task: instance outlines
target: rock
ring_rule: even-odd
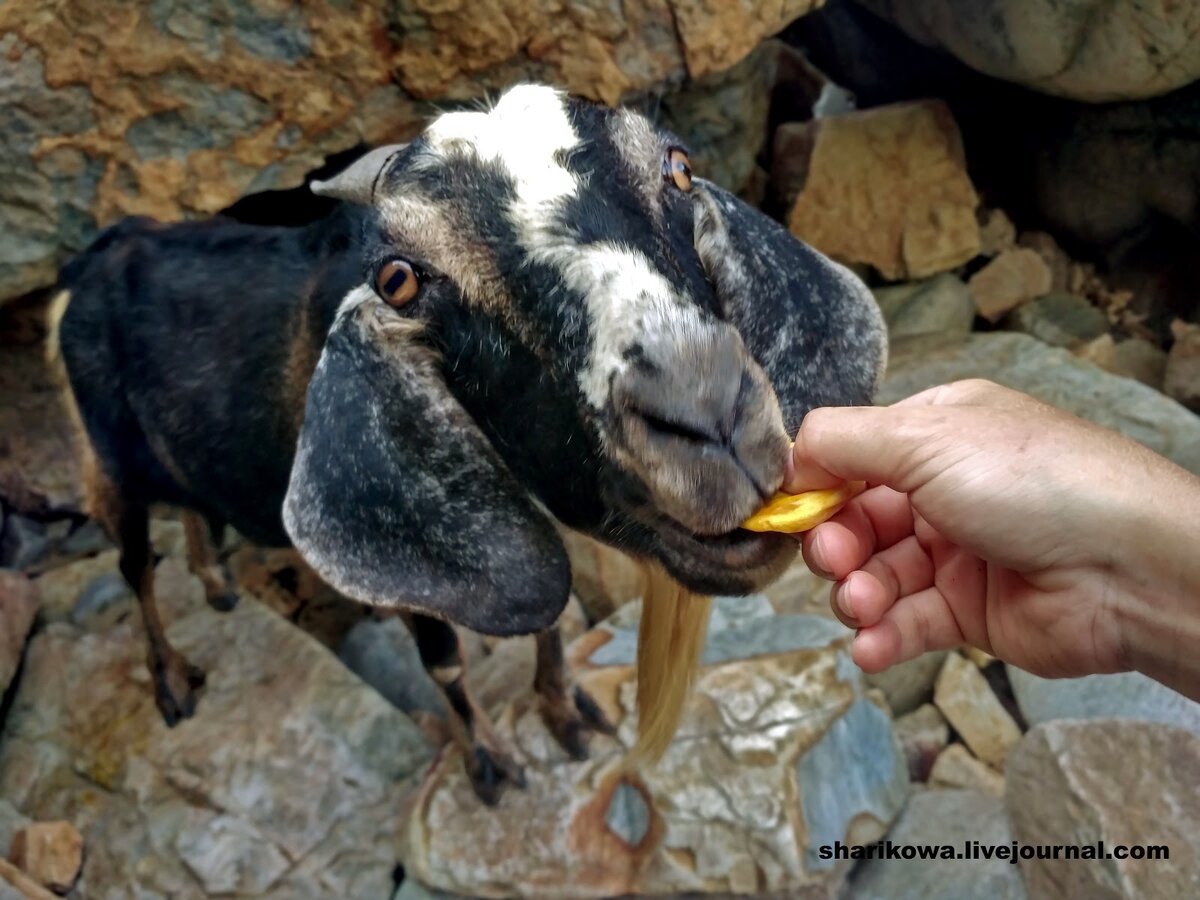
[[[56,900],[58,896],[43,888],[33,879],[7,860],[0,857],[0,900]]]
[[[1087,0],[1066,3],[1059,0],[989,0],[967,7],[950,0],[862,0],[865,6],[896,24],[920,43],[943,48],[977,71],[1051,94],[1092,102],[1138,99],[1162,94],[1200,78],[1200,13],[1189,3],[1143,3],[1132,0]]]
[[[872,859],[861,863],[852,875],[846,896],[861,900],[1022,900],[1028,895],[1019,872],[1008,860],[996,857],[989,860],[974,859],[967,862],[957,858],[919,859]],[[957,853],[963,850],[964,840],[976,841],[983,846],[1008,849],[1012,840],[1012,828],[1001,801],[986,793],[968,790],[940,790],[916,792],[887,836],[894,845],[950,847]]]
[[[1168,354],[1164,377],[1164,390],[1167,395],[1194,410],[1200,411],[1200,325],[1191,324],[1176,320],[1171,327],[1174,341]]]
[[[959,652],[979,668],[983,669],[997,661],[997,658],[988,653],[974,646],[966,645],[959,648]]]
[[[824,616],[836,622],[829,604],[831,582],[811,572],[801,557],[797,556],[795,560],[776,581],[763,589],[762,593],[771,603],[777,613],[784,614],[802,613]]]
[[[37,589],[29,579],[19,573],[0,569],[0,699],[3,697],[20,665],[25,641],[38,612],[39,600]]]
[[[895,726],[896,735],[908,762],[910,776],[913,781],[925,781],[934,762],[949,741],[949,727],[944,717],[933,704],[924,704],[917,709],[896,719]]]
[[[1167,360],[1167,354],[1161,348],[1147,340],[1136,338],[1131,338],[1116,343],[1114,347],[1113,362],[1118,373],[1135,379],[1157,390],[1163,390]]]
[[[1050,269],[1036,252],[1025,248],[1015,248],[1002,253],[973,275],[968,284],[979,314],[991,322],[997,322],[1007,313],[1024,303],[1050,291],[1052,279]]]
[[[13,839],[9,853],[9,859],[37,882],[55,892],[62,894],[70,890],[78,876],[82,864],[83,850],[83,838],[70,822],[62,821],[32,823],[16,833]]]
[[[865,676],[867,683],[884,694],[891,709],[895,715],[902,715],[914,710],[932,698],[934,684],[943,666],[947,654],[944,650],[924,654],[914,659],[901,663],[882,672]]]
[[[776,615],[764,597],[716,598],[702,667],[679,734],[658,766],[638,768],[625,756],[634,741],[634,654],[639,604],[631,604],[574,643],[567,651],[579,679],[618,727],[617,738],[592,737],[590,760],[573,763],[547,734],[528,696],[506,708],[497,720],[500,732],[510,736],[526,761],[527,790],[506,793],[494,810],[475,804],[456,750],[446,753],[427,774],[404,835],[406,875],[432,888],[477,897],[604,897],[629,893],[776,892],[797,897],[833,896],[845,873],[845,864],[819,858],[818,846],[838,841],[859,843],[880,837],[903,803],[908,785],[905,760],[895,742],[888,713],[863,693],[860,675],[847,656],[848,630],[821,616]]]
[[[1108,330],[1108,320],[1104,313],[1081,297],[1061,292],[1051,292],[1021,305],[1005,317],[1004,325],[1008,329],[1028,334],[1052,346],[1068,347],[1106,335]]]
[[[949,653],[938,677],[934,691],[934,703],[978,758],[997,767],[1002,766],[1009,750],[1020,738],[1020,729],[1002,705],[977,667],[957,653]]]
[[[30,569],[43,560],[49,552],[50,546],[45,527],[42,523],[17,514],[9,514],[5,519],[3,535],[0,539],[0,566],[16,569]]]
[[[920,278],[957,267],[980,252],[980,236],[974,212],[978,199],[966,171],[961,138],[950,111],[938,100],[879,107],[811,122],[811,153],[806,165],[807,177],[788,218],[790,231],[826,254],[846,263],[869,263],[888,280]]]
[[[1071,352],[1077,357],[1090,363],[1105,371],[1119,376],[1116,363],[1115,342],[1111,335],[1106,333],[1096,338],[1079,344],[1071,348]]]
[[[134,593],[120,572],[114,571],[99,575],[83,589],[71,610],[69,620],[75,625],[90,630],[106,630],[129,613],[131,606],[136,600]]]
[[[0,9],[0,53],[7,62],[0,88],[7,100],[0,115],[0,229],[7,237],[0,259],[0,298],[19,296],[53,281],[57,266],[101,227],[129,213],[171,220],[217,212],[247,193],[293,187],[335,152],[409,137],[418,130],[429,107],[415,101],[459,103],[524,79],[551,82],[583,96],[614,103],[627,95],[721,72],[743,60],[760,41],[819,4],[817,0],[788,0],[765,7],[749,0],[719,4],[703,0],[632,0],[624,3],[558,2],[451,4],[420,0],[320,9],[275,3],[130,6],[117,0],[35,0],[18,10]]]
[[[1014,247],[1016,243],[1016,228],[1008,216],[1002,209],[989,209],[984,212],[980,227],[981,255],[991,258]]]
[[[1196,896],[1200,889],[1200,848],[1195,839],[1200,830],[1200,736],[1165,725],[1117,721],[1059,721],[1032,728],[1011,755],[1007,770],[1006,802],[1016,839],[1025,845],[1069,843],[1093,851],[1101,840],[1105,848],[1096,859],[1021,859],[1020,866],[1033,897],[1143,898]],[[1118,844],[1141,850],[1147,845],[1169,850],[1169,858],[1117,859],[1110,856]]]
[[[1096,675],[1079,678],[1045,679],[1010,665],[1005,668],[1021,713],[1030,726],[1058,719],[1126,719],[1166,724],[1186,729],[1200,735],[1200,704],[1141,674],[1133,672]]]
[[[877,289],[874,294],[887,323],[889,336],[896,337],[915,334],[938,333],[965,334],[971,331],[975,315],[975,305],[971,293],[961,279],[951,273],[943,273],[925,281],[910,285],[901,285]]]
[[[1051,291],[1066,292],[1070,290],[1070,276],[1074,262],[1061,248],[1053,236],[1045,232],[1030,231],[1021,233],[1017,239],[1017,245],[1035,251],[1051,270]]]
[[[168,730],[154,707],[140,629],[126,622],[103,633],[84,633],[64,623],[51,624],[31,642],[22,680],[0,738],[0,793],[30,818],[70,820],[83,834],[87,852],[77,892],[79,896],[166,896],[195,900],[214,894],[242,894],[274,898],[389,896],[393,885],[395,817],[406,792],[405,780],[429,759],[431,751],[414,725],[310,637],[245,594],[234,611],[220,615],[204,604],[202,588],[177,559],[160,563],[156,587],[171,642],[209,676],[194,717]]]
[[[966,378],[986,378],[1018,390],[1131,437],[1195,473],[1200,474],[1200,418],[1151,388],[1129,379],[1112,376],[1058,348],[1049,347],[1028,336],[1010,333],[973,334],[963,339],[928,336],[911,337],[892,343],[888,372],[875,401],[881,404],[892,403],[932,386]]]
[[[17,318],[18,312],[34,319],[39,329],[44,316],[41,305],[29,308],[27,303],[5,308],[0,318],[0,394],[5,399],[0,405],[0,496],[12,512],[41,517],[55,513],[79,511],[81,478],[74,429],[62,399],[59,379],[47,365],[40,332],[27,336],[28,325]],[[4,205],[4,191],[14,185],[6,176],[7,158],[0,152],[0,223],[13,209]],[[5,272],[4,251],[0,249],[0,299],[5,296]],[[55,202],[50,194],[29,199],[35,206]],[[12,225],[5,231],[8,242],[19,239],[18,226]],[[0,74],[0,94],[4,88],[4,74]],[[7,40],[0,36],[0,52]],[[5,139],[0,128],[0,149]],[[0,123],[6,113],[0,108]],[[8,11],[0,9],[0,19]]]
[[[119,574],[117,550],[111,549],[92,557],[81,559],[48,570],[40,574],[35,581],[42,598],[43,614],[47,621],[64,621],[69,619],[89,589],[99,591],[103,589],[93,586],[103,579],[111,584],[113,574]],[[80,611],[85,614],[90,610],[85,608]]]
[[[366,618],[354,625],[345,636],[337,648],[337,656],[351,671],[381,694],[395,707],[405,713],[423,710],[441,714],[445,712],[445,704],[437,687],[427,673],[422,663],[412,634],[399,618],[390,616],[384,619]]]
[[[58,550],[60,555],[69,559],[95,555],[107,549],[111,549],[113,545],[100,524],[95,519],[88,519],[70,533],[60,544]],[[154,526],[152,521],[152,531]]]
[[[929,772],[928,779],[930,787],[968,789],[981,791],[999,797],[1003,797],[1005,784],[1003,775],[971,754],[964,745],[956,743],[948,746],[938,755]]]

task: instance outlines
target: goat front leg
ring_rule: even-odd
[[[614,736],[616,731],[593,698],[577,685],[572,686],[566,669],[560,632],[556,625],[537,634],[536,639],[537,652],[534,689],[539,699],[541,717],[550,731],[569,756],[577,760],[587,759],[588,731],[595,731]]]
[[[217,559],[215,543],[219,530],[211,525],[198,512],[188,510],[184,512],[182,517],[186,540],[189,570],[202,582],[207,600],[211,608],[219,612],[228,612],[236,606],[238,597],[231,584],[229,576]]]
[[[170,728],[193,714],[200,689],[205,683],[204,673],[192,664],[169,643],[158,611],[154,591],[154,570],[150,543],[148,510],[142,506],[130,507],[111,498],[99,515],[119,549],[119,567],[126,580],[136,592],[146,634],[148,654],[147,663],[153,682],[156,705],[165,722]]]
[[[473,699],[465,681],[465,662],[458,636],[452,626],[440,620],[414,613],[402,613],[402,618],[414,636],[423,665],[443,694],[449,707],[452,732],[463,750],[466,768],[476,794],[487,805],[494,805],[508,783],[522,789],[525,785],[524,774],[511,752],[496,732],[486,714]]]

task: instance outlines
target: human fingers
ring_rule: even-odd
[[[824,577],[840,580],[859,567],[876,552],[890,547],[913,533],[914,519],[908,496],[882,486],[868,490],[853,500],[833,518],[803,536],[803,555],[811,570]]]
[[[946,599],[937,588],[931,587],[901,598],[889,608],[875,625],[859,629],[851,648],[853,661],[867,673],[876,673],[897,664],[914,658],[926,652],[952,648],[964,642],[963,634]]]
[[[834,587],[831,593],[831,606],[842,621],[852,627],[869,627],[877,623],[900,598],[932,586],[934,582],[933,564],[927,553],[913,535],[899,543],[871,557],[862,568],[852,572]]]

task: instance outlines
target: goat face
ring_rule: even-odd
[[[346,297],[314,377],[284,515],[290,534],[315,567],[337,587],[363,601],[411,606],[487,633],[512,633],[545,627],[566,602],[568,571],[561,544],[529,492],[561,521],[661,564],[694,591],[735,593],[751,591],[776,575],[796,551],[792,540],[737,528],[782,483],[790,433],[813,406],[869,402],[884,360],[883,326],[869,294],[857,280],[715,185],[691,176],[680,143],[635,113],[574,101],[544,86],[509,89],[489,111],[444,113],[412,144],[375,152],[317,190],[373,206],[375,224],[365,243],[364,285]]]

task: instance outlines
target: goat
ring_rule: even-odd
[[[781,485],[791,431],[814,406],[869,402],[885,361],[884,331],[877,307],[861,282],[722,189],[693,175],[683,144],[634,112],[591,104],[542,86],[520,84],[485,111],[443,113],[411,144],[376,149],[313,190],[342,201],[327,218],[302,228],[267,228],[217,220],[165,225],[141,218],[119,222],[63,268],[55,307],[60,351],[87,444],[87,505],[120,547],[120,569],[137,593],[146,629],[156,702],[168,726],[192,714],[204,676],[170,646],[155,608],[146,516],[151,502],[188,509],[189,557],[214,607],[229,607],[231,594],[205,533],[224,522],[263,545],[293,545],[329,585],[360,602],[403,610],[425,664],[448,701],[477,794],[488,803],[522,772],[467,692],[454,623],[488,635],[537,634],[536,687],[548,727],[572,756],[586,755],[586,733],[610,728],[594,701],[570,686],[555,622],[569,595],[570,565],[552,519],[656,564],[692,592],[746,593],[768,583],[794,558],[794,540],[740,530],[737,525]]]

